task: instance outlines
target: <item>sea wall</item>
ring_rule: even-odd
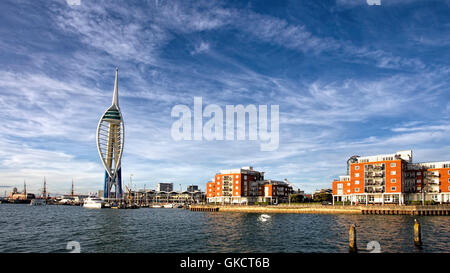
[[[232,212],[255,213],[298,213],[321,214],[344,214],[383,215],[443,215],[450,215],[450,205],[415,206],[397,205],[371,206],[364,206],[360,205],[350,206],[313,205],[294,205],[290,206],[286,205],[266,206],[222,205],[190,205],[190,211],[222,212]]]

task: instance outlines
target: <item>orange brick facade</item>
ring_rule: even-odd
[[[348,174],[332,182],[333,195],[339,201],[343,200],[358,203],[362,202],[371,203],[402,203],[406,201],[431,200],[437,202],[446,203],[450,202],[450,162],[412,163],[412,151],[403,151],[396,154],[365,157],[356,157],[355,162],[348,162]]]
[[[275,202],[282,201],[287,199],[292,190],[292,187],[284,182],[269,180],[264,180],[264,173],[255,171],[250,167],[247,168],[224,171],[215,175],[214,179],[206,183],[207,185],[207,194],[208,202],[236,202],[240,203],[245,202],[273,202],[275,199]]]

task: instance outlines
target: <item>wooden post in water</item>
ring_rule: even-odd
[[[420,223],[416,220],[418,219],[414,219],[414,245],[418,247],[422,246],[421,234],[421,230]]]
[[[357,252],[356,235],[356,228],[354,224],[352,224],[349,231],[349,252],[351,253],[355,253]]]

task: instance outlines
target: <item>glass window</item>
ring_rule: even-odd
[[[355,192],[359,192],[359,188],[355,188]]]
[[[359,166],[355,166],[355,170],[359,170],[361,168]]]
[[[392,175],[396,175],[396,171],[391,171],[390,175],[391,174]]]
[[[357,185],[361,182],[358,180],[356,180],[355,183]]]
[[[391,187],[391,191],[396,191],[396,187]]]
[[[392,163],[391,162],[390,167],[396,167],[396,163]]]
[[[359,173],[355,173],[355,177],[359,177]]]
[[[396,179],[391,179],[391,183],[396,183]]]

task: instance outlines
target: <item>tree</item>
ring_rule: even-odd
[[[321,193],[314,194],[314,201],[317,202],[332,201],[332,194],[325,192]]]
[[[304,196],[301,194],[292,194],[290,198],[292,204],[293,203],[300,203],[304,201]]]

